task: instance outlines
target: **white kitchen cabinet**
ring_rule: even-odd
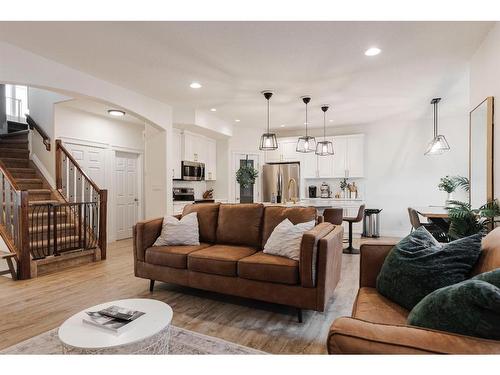
[[[211,139],[207,139],[207,156],[205,164],[205,179],[208,181],[216,180],[216,167],[217,151],[216,140]]]
[[[363,133],[358,135],[352,135],[347,138],[347,169],[349,178],[364,177],[364,137]]]
[[[182,150],[182,135],[180,130],[173,128],[173,137],[172,141],[173,147],[173,152],[172,159],[173,157],[172,179],[181,179],[181,172]]]
[[[184,131],[182,138],[183,160],[188,161],[197,162],[199,158],[197,150],[198,145],[198,141],[197,143],[198,138],[195,134]]]
[[[335,155],[330,155],[326,156],[317,156],[317,161],[318,159],[317,166],[318,164],[317,170],[318,168],[317,176],[321,178],[333,178],[334,176],[334,161]],[[333,138],[331,137],[326,137],[326,140],[329,141],[333,142]],[[322,141],[323,139],[324,138],[319,139]]]
[[[358,134],[356,135],[340,136],[334,137],[334,148],[335,156],[334,154],[333,176],[339,178],[355,178],[364,177],[364,134]]]
[[[278,150],[267,151],[265,156],[266,162],[291,162],[300,161],[301,157],[300,153],[296,152],[296,144],[297,140],[295,139],[278,139]]]
[[[301,166],[301,177],[304,178],[315,178],[319,177],[318,172],[318,159],[316,154],[312,153],[305,153],[302,155]]]

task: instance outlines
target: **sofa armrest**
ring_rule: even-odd
[[[489,340],[439,331],[410,326],[402,326],[374,323],[352,318],[343,317],[334,321],[330,329],[327,341],[327,349],[330,354],[500,354],[500,341]]]
[[[387,255],[396,243],[391,242],[385,243],[376,242],[372,243],[366,243],[361,245],[360,250],[360,287],[369,287],[376,288],[376,280],[378,275]]]
[[[319,223],[312,229],[304,233],[302,237],[300,253],[299,270],[301,285],[304,287],[309,287],[313,288],[316,284],[315,280],[318,246],[318,241],[333,230],[334,226],[329,223]]]
[[[333,230],[319,240],[318,247],[317,272],[317,311],[324,311],[326,305],[333,295],[341,276],[344,229],[341,225],[334,225]]]
[[[145,261],[145,253],[146,249],[152,246],[161,233],[162,228],[163,218],[157,218],[139,222],[133,227],[133,245],[134,259],[137,261]]]

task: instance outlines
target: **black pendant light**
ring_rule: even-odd
[[[269,101],[274,92],[267,90],[261,92],[267,100],[267,132],[261,135],[260,145],[259,149],[265,151],[269,151],[278,149],[278,144],[276,134],[270,132],[270,106]]]
[[[305,153],[314,152],[316,149],[316,141],[314,137],[308,135],[308,104],[311,99],[309,96],[302,96],[300,99],[304,102],[306,106],[305,117],[305,136],[299,137],[297,142],[296,151]]]
[[[327,141],[326,138],[326,112],[329,108],[329,104],[325,104],[321,106],[321,110],[323,111],[324,115],[324,134],[323,141],[318,142],[317,145],[315,154],[321,156],[325,156],[334,155],[333,144],[331,141]]]
[[[438,134],[438,104],[441,100],[441,98],[435,98],[430,102],[434,107],[434,137],[430,143],[429,143],[424,155],[440,155],[445,152],[450,150],[450,147],[444,135]]]

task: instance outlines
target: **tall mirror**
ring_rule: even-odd
[[[477,208],[489,201],[493,199],[493,109],[494,101],[493,97],[488,97],[470,112],[469,139],[469,173],[470,187],[469,198],[472,208]]]

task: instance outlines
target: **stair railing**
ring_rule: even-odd
[[[0,211],[0,230],[2,238],[11,252],[16,254],[17,266],[17,279],[28,279],[31,275],[31,266],[30,243],[28,215],[28,192],[25,190],[19,190],[17,185],[9,172],[2,162],[0,162],[0,197],[2,201],[2,205]]]
[[[43,144],[44,144],[47,151],[51,151],[51,142],[50,138],[47,133],[42,129],[30,115],[26,114],[26,122],[31,130],[35,130],[39,133],[42,138]]]
[[[97,239],[97,243],[101,251],[101,259],[106,259],[107,239],[107,190],[99,188],[95,182],[86,174],[71,154],[63,145],[61,140],[56,140],[56,186],[58,190],[69,204],[86,203],[95,205],[88,207],[86,213],[88,217],[82,216],[88,224],[84,233],[87,233]],[[68,209],[77,209],[81,210],[77,204],[72,207],[68,207]]]

